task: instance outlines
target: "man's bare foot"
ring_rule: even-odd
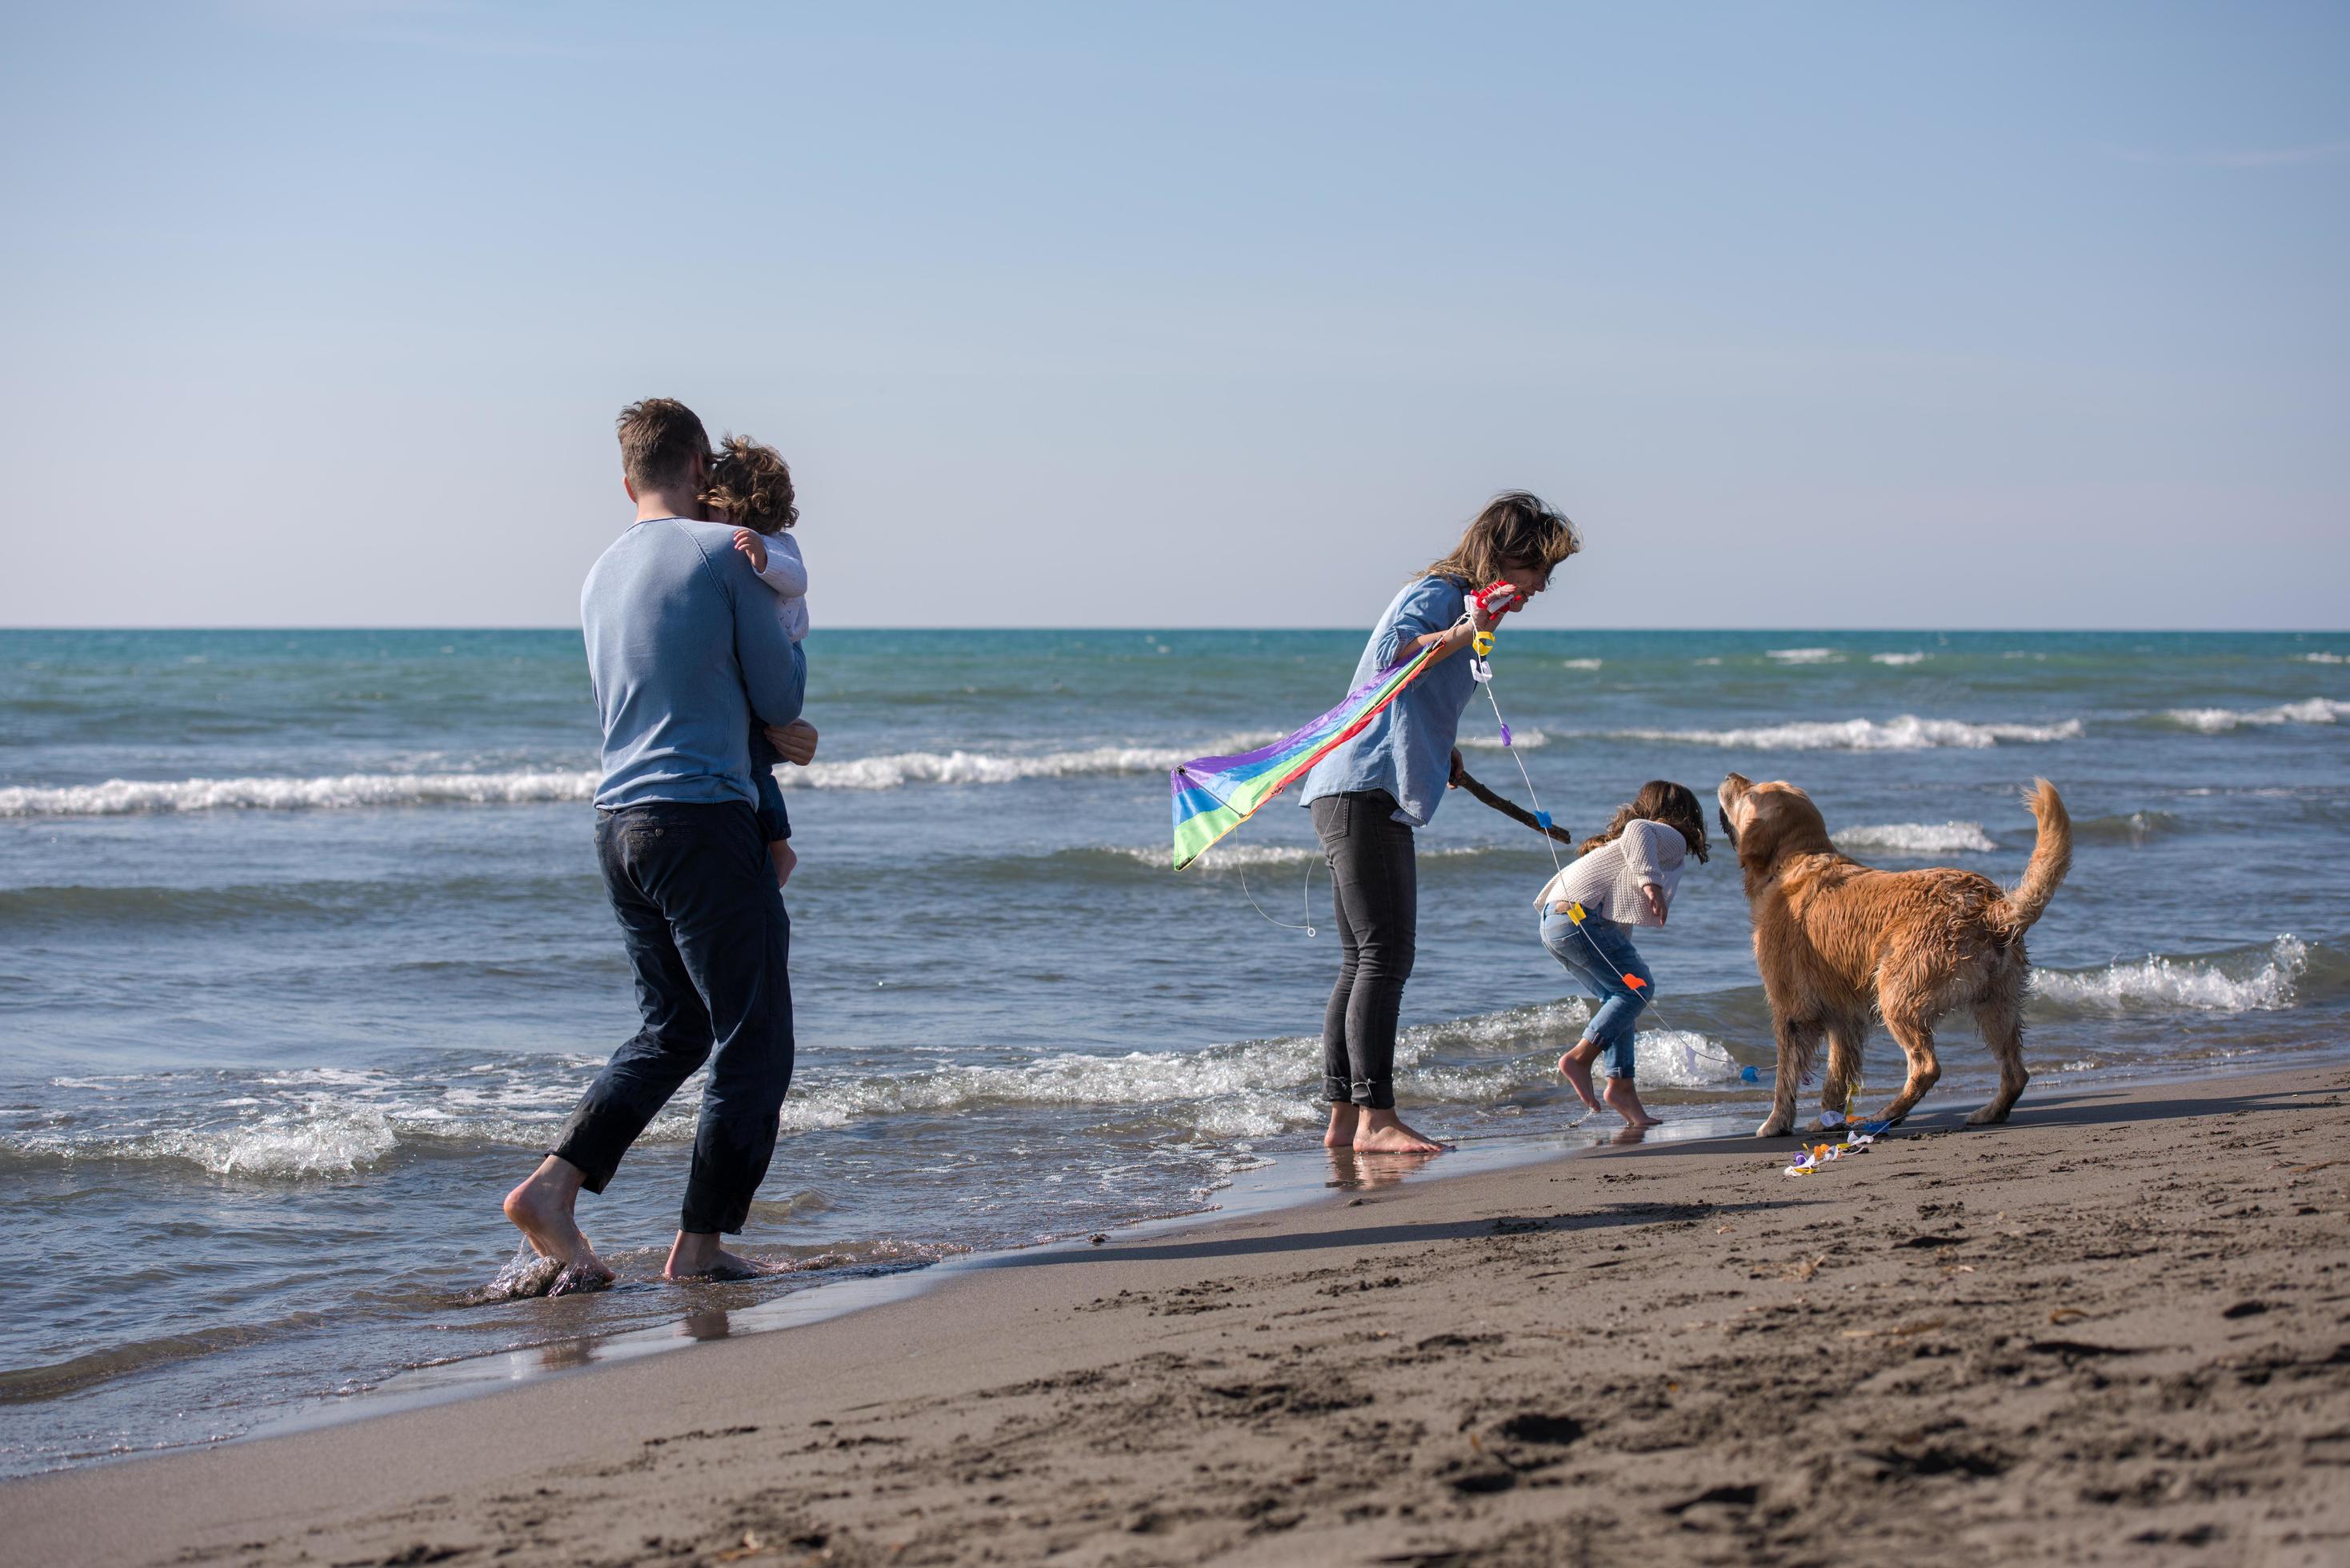
[[[787,840],[775,840],[768,846],[769,855],[777,884],[779,888],[786,885],[796,866],[798,857]]]
[[[1323,1145],[1329,1148],[1353,1148],[1358,1122],[1358,1108],[1350,1103],[1335,1102],[1330,1105],[1330,1116]]]
[[[1588,1109],[1597,1112],[1603,1105],[1594,1091],[1590,1064],[1596,1056],[1598,1048],[1596,1042],[1586,1040],[1565,1053],[1558,1059],[1557,1069]]]
[[[546,1293],[550,1296],[604,1289],[612,1283],[616,1275],[598,1258],[574,1220],[574,1208],[586,1174],[558,1157],[547,1156],[537,1169],[504,1199],[503,1211],[540,1255],[556,1261],[561,1268]]]
[[[777,1272],[773,1268],[723,1249],[718,1233],[692,1233],[679,1231],[662,1274],[671,1281],[733,1281],[752,1279]]]
[[[1351,1147],[1357,1153],[1434,1154],[1445,1151],[1448,1147],[1412,1129],[1392,1110],[1367,1109],[1362,1112]]]
[[[1642,1105],[1630,1080],[1611,1077],[1602,1094],[1607,1106],[1616,1110],[1633,1127],[1644,1127],[1660,1125],[1660,1119],[1649,1115]]]

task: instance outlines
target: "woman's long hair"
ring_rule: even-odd
[[[1528,491],[1509,491],[1495,496],[1469,525],[1452,551],[1418,575],[1451,577],[1475,588],[1498,581],[1506,567],[1539,567],[1546,572],[1581,549],[1581,539],[1573,523]]]
[[[1644,784],[1630,803],[1620,805],[1606,830],[1580,844],[1578,854],[1587,854],[1621,836],[1629,824],[1637,820],[1654,820],[1679,830],[1693,856],[1701,863],[1710,857],[1702,814],[1697,798],[1688,787],[1670,781],[1654,780]]]

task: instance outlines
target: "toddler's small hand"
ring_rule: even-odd
[[[764,540],[758,534],[746,528],[736,528],[733,537],[733,545],[735,549],[743,553],[749,557],[754,572],[764,572],[767,566],[768,555]]]

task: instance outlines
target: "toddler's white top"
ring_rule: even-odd
[[[1589,914],[1627,924],[1654,926],[1662,923],[1648,913],[1638,889],[1644,885],[1656,886],[1668,910],[1679,885],[1687,855],[1687,843],[1679,830],[1652,820],[1635,819],[1617,839],[1595,848],[1557,873],[1544,888],[1536,902],[1543,907],[1564,901],[1579,902]]]
[[[808,585],[806,569],[796,541],[786,532],[762,536],[767,553],[767,566],[756,575],[776,594],[778,613],[785,633],[795,645],[805,639],[810,626],[806,599]]]

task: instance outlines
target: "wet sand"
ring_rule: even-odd
[[[0,1563],[955,1562],[1479,1563],[1901,1561],[2341,1563],[2350,1551],[2350,1074],[2337,1069],[2028,1097],[2005,1129],[1960,1131],[1967,1104],[1942,1097],[1885,1144],[1812,1177],[1783,1177],[1793,1146],[1742,1140],[1646,1145],[1457,1178],[1359,1186],[1308,1206],[1076,1250],[1014,1254],[913,1297],[818,1324],[546,1378],[507,1392],[286,1437],[52,1475],[0,1486]],[[697,1300],[704,1335],[729,1298],[714,1289]]]

